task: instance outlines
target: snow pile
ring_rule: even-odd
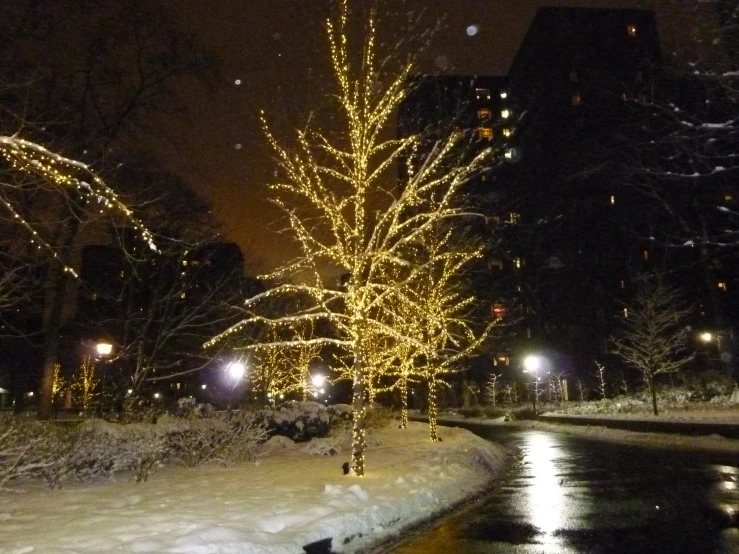
[[[444,429],[442,443],[430,443],[426,424],[412,423],[408,430],[389,428],[375,432],[383,447],[368,447],[365,478],[343,474],[341,467],[349,455],[315,457],[293,448],[275,449],[259,462],[231,468],[209,465],[194,469],[171,466],[157,472],[145,483],[134,484],[122,474],[117,482],[102,484],[69,484],[61,490],[49,490],[40,482],[28,482],[26,493],[4,493],[0,510],[0,552],[110,553],[134,552],[212,554],[240,553],[281,554],[302,553],[304,545],[330,538],[335,552],[351,552],[398,533],[406,525],[415,523],[475,493],[485,486],[503,462],[503,450],[462,429]]]
[[[329,413],[326,407],[319,403],[310,401],[306,402],[291,401],[283,404],[275,409],[263,409],[261,413],[267,424],[267,429],[271,435],[280,435],[288,437],[298,442],[307,441],[314,437],[325,437],[329,433],[331,425]]]

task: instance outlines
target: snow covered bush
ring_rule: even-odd
[[[339,436],[326,438],[313,438],[302,450],[306,453],[311,455],[326,456],[333,456],[338,454],[341,452],[342,448],[343,437]]]
[[[388,426],[395,417],[394,413],[391,409],[376,403],[374,403],[365,410],[365,429],[380,429]]]
[[[121,445],[125,468],[131,471],[137,483],[147,481],[148,477],[163,465],[168,453],[166,437],[151,428],[133,428],[124,430]]]
[[[8,482],[25,477],[37,476],[46,465],[47,460],[43,453],[43,447],[49,439],[48,427],[39,423],[27,421],[14,417],[1,417],[0,422],[0,489],[4,489]]]
[[[120,441],[110,435],[82,426],[72,427],[54,426],[49,431],[48,440],[41,445],[40,451],[47,462],[40,472],[50,489],[61,488],[68,479],[84,482],[108,480],[121,466]]]
[[[228,467],[232,467],[246,461],[256,461],[262,444],[269,438],[266,423],[260,415],[253,412],[242,411],[232,413],[227,422],[230,432],[228,441],[225,445],[221,457],[222,463]]]
[[[269,435],[280,435],[288,437],[298,442],[304,442],[316,437],[326,437],[330,430],[330,418],[326,407],[319,403],[310,401],[306,402],[290,401],[275,409],[265,409],[260,412],[266,423]]]
[[[202,420],[185,420],[186,424],[180,428],[169,431],[166,436],[166,442],[170,456],[186,467],[195,467],[218,458],[230,441],[232,433],[229,424],[221,419],[204,419]]]

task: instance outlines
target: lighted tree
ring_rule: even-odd
[[[627,364],[639,370],[647,385],[651,396],[654,415],[658,415],[658,411],[655,379],[660,375],[676,372],[693,358],[695,354],[687,350],[691,329],[684,321],[692,310],[681,306],[679,292],[656,280],[643,279],[636,294],[632,305],[627,308],[628,317],[624,318],[622,332],[612,340],[614,353],[621,357]]]
[[[242,322],[210,340],[208,347],[252,325],[281,326],[312,320],[320,330],[330,327],[331,332],[301,342],[305,344],[329,345],[345,352],[351,371],[354,410],[352,468],[357,475],[364,475],[364,422],[368,377],[372,371],[372,352],[385,338],[430,352],[430,347],[407,328],[395,312],[400,303],[412,306],[419,312],[426,311],[426,300],[412,294],[410,285],[429,271],[429,265],[412,263],[433,232],[468,214],[455,203],[461,187],[492,158],[490,148],[471,156],[457,146],[463,137],[455,135],[430,144],[417,134],[393,139],[393,115],[408,92],[410,76],[414,70],[415,54],[401,55],[402,48],[394,48],[387,60],[378,54],[375,10],[364,13],[358,4],[349,9],[348,0],[339,1],[337,15],[327,25],[332,65],[337,89],[332,97],[335,118],[325,132],[308,126],[298,130],[294,146],[283,146],[264,123],[269,144],[276,154],[281,180],[272,185],[275,203],[285,210],[289,230],[301,248],[301,256],[266,277],[283,283],[246,301],[246,309],[251,312]],[[301,296],[302,306],[288,315],[266,317],[260,314],[260,305],[277,296]],[[338,286],[323,274],[326,267],[336,268],[347,278]],[[406,180],[398,187],[395,166],[401,159],[406,166]],[[348,30],[362,24],[365,32],[361,37],[348,37]],[[300,282],[284,283],[287,278],[300,274]]]
[[[259,362],[255,368],[251,378],[254,387],[266,394],[273,406],[277,398],[293,393],[299,393],[303,401],[307,400],[309,395],[315,391],[310,379],[309,367],[312,361],[319,357],[321,345],[313,341],[313,330],[310,323],[301,325],[297,330],[287,328],[283,330],[275,328],[269,329],[264,339],[251,348],[256,352]]]
[[[74,378],[72,389],[76,392],[77,401],[82,408],[86,413],[94,402],[98,395],[97,388],[100,381],[96,376],[94,360],[91,357],[85,356]]]

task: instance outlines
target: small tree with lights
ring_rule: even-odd
[[[344,351],[353,387],[353,410],[352,469],[356,475],[364,476],[365,418],[369,377],[377,372],[377,346],[386,342],[408,345],[427,357],[428,375],[435,376],[450,369],[456,357],[447,353],[449,335],[443,309],[428,318],[430,340],[421,340],[406,318],[397,316],[398,306],[426,318],[429,300],[414,293],[412,285],[428,277],[439,260],[416,263],[419,254],[439,231],[451,228],[454,221],[469,215],[456,202],[461,187],[492,160],[492,148],[485,148],[472,157],[466,149],[457,148],[465,137],[455,134],[431,144],[418,134],[393,139],[393,115],[408,93],[417,53],[401,54],[407,48],[394,46],[386,60],[378,54],[376,5],[366,13],[358,3],[350,9],[348,0],[338,1],[336,16],[326,24],[336,89],[333,123],[325,132],[308,126],[297,131],[294,146],[281,145],[263,119],[268,141],[276,155],[281,180],[272,185],[275,203],[284,210],[290,231],[301,249],[301,256],[264,278],[283,283],[246,301],[247,318],[206,343],[209,347],[254,325],[277,327],[311,321],[331,331],[300,342],[305,345],[329,345]],[[280,316],[261,316],[260,305],[280,296],[300,296],[300,308]],[[348,278],[337,286],[322,274],[326,266],[337,268]],[[364,26],[364,35],[357,42],[348,32],[355,24]],[[404,163],[406,179],[400,188],[397,183],[396,164]],[[453,242],[446,241],[436,257],[453,256]],[[301,275],[300,283],[285,283],[286,278]],[[475,253],[463,252],[459,256],[472,259]],[[458,269],[464,265],[460,259],[454,263]]]
[[[622,358],[626,363],[639,370],[646,383],[651,396],[654,415],[658,415],[656,388],[655,380],[660,375],[676,372],[695,357],[695,353],[688,350],[688,345],[691,329],[683,322],[692,310],[682,306],[678,291],[662,283],[661,279],[642,277],[640,285],[633,302],[627,311],[628,317],[624,318],[622,332],[612,339],[613,352]]]

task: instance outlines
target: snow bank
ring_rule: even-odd
[[[367,476],[343,475],[341,465],[348,460],[348,454],[318,457],[293,448],[276,449],[260,462],[232,468],[202,466],[196,469],[169,467],[151,477],[148,483],[133,484],[122,474],[117,482],[102,485],[72,484],[59,491],[47,490],[42,483],[28,483],[26,492],[4,494],[0,506],[0,552],[108,553],[277,554],[303,553],[303,545],[332,537],[335,552],[352,552],[398,533],[403,527],[418,522],[484,489],[503,463],[503,450],[463,429],[441,429],[442,443],[429,443],[427,425],[413,422],[408,430],[390,428],[375,432],[379,446],[370,446],[366,458]]]

